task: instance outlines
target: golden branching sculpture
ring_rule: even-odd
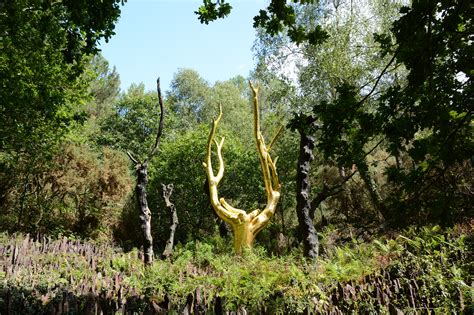
[[[249,82],[253,95],[254,125],[254,131],[264,182],[267,200],[266,207],[261,211],[258,209],[248,213],[243,210],[237,209],[229,205],[223,198],[219,198],[218,193],[218,186],[224,174],[224,163],[222,155],[222,150],[224,139],[223,137],[219,143],[215,139],[215,135],[218,124],[222,116],[222,109],[219,105],[219,114],[217,118],[213,120],[212,126],[207,144],[207,149],[206,160],[203,164],[206,170],[209,186],[211,204],[219,217],[231,226],[234,234],[234,248],[237,253],[241,252],[243,247],[251,247],[257,234],[266,226],[275,212],[280,195],[280,190],[281,186],[278,177],[276,169],[277,157],[274,162],[269,153],[271,146],[275,141],[278,134],[272,140],[268,148],[267,148],[262,134],[260,130],[260,123],[258,97],[258,88]],[[217,147],[218,169],[217,175],[214,175],[211,158],[212,145],[213,141]]]

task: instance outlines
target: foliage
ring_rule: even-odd
[[[143,160],[152,146],[158,125],[159,119],[159,105],[156,93],[150,92],[145,92],[143,84],[136,85],[132,84],[126,93],[122,95],[114,104],[113,113],[101,121],[101,133],[97,137],[97,141],[99,145],[107,146],[124,151],[131,151],[139,160]]]
[[[174,183],[173,201],[177,209],[179,221],[177,239],[182,242],[212,234],[216,226],[215,222],[216,216],[209,203],[205,173],[202,164],[204,158],[207,139],[208,126],[200,126],[182,135],[167,139],[162,143],[159,154],[159,158],[153,160],[150,166],[150,192],[150,202],[152,211],[156,211],[154,225],[154,231],[159,234],[158,239],[163,240],[167,238],[168,228],[165,222],[169,222],[168,212],[157,210],[166,208],[161,197],[161,184]],[[264,202],[263,186],[261,182],[258,164],[253,147],[249,148],[245,147],[235,135],[228,131],[223,131],[222,135],[226,137],[226,146],[223,153],[226,164],[226,175],[229,179],[222,182],[221,190],[228,201],[246,209],[253,209],[257,206],[256,201]]]
[[[204,122],[204,113],[206,110],[206,105],[210,91],[209,84],[195,71],[191,69],[181,69],[175,74],[171,84],[171,90],[167,95],[167,99],[170,104],[171,113],[177,115],[169,117],[173,120],[174,129],[182,130],[190,129],[198,123]]]
[[[473,172],[470,160],[472,144],[469,101],[472,87],[470,71],[466,66],[467,55],[471,48],[468,38],[472,32],[472,18],[465,16],[469,11],[465,2],[457,3],[422,1],[403,8],[400,14],[394,14],[397,3],[388,5],[385,1],[370,2],[366,11],[345,3],[334,2],[334,8],[330,9],[321,4],[298,6],[296,22],[305,25],[322,24],[330,37],[318,47],[306,45],[297,48],[291,45],[284,31],[275,44],[264,34],[260,34],[260,41],[256,46],[262,65],[268,65],[274,75],[281,76],[288,65],[277,61],[296,59],[299,95],[295,95],[295,118],[291,126],[295,129],[308,131],[316,136],[316,147],[323,160],[314,162],[337,167],[341,170],[355,170],[359,173],[351,179],[353,188],[362,180],[369,197],[367,201],[355,207],[369,209],[365,214],[376,213],[393,224],[405,224],[407,220],[430,220],[447,223],[470,215],[466,212],[473,196],[465,190],[473,184],[467,177]],[[303,122],[309,120],[319,128],[310,130]],[[374,32],[380,33],[373,38],[366,35]],[[366,17],[366,12],[371,12],[373,16]]]
[[[249,98],[247,83],[243,77],[237,76],[228,80],[220,82],[216,82],[212,86],[199,75],[195,70],[189,69],[181,69],[175,74],[171,84],[171,89],[167,94],[167,101],[169,105],[169,121],[170,129],[168,134],[172,134],[190,130],[197,127],[200,123],[207,123],[215,117],[218,106],[221,105],[227,117],[232,117],[232,119],[226,119],[223,123],[226,129],[232,130],[248,143],[252,138],[251,130],[245,128],[252,120],[251,104]]]
[[[41,143],[46,142],[50,145],[58,141],[70,125],[82,119],[77,110],[83,100],[87,82],[81,82],[78,78],[87,60],[86,55],[98,52],[97,45],[100,39],[109,39],[113,32],[114,24],[120,13],[119,0],[102,1],[98,4],[87,1],[62,1],[58,2],[30,0],[2,2],[0,17],[0,25],[2,41],[0,59],[0,93],[2,97],[0,112],[2,119],[0,134],[0,151],[5,152],[36,152],[41,150]]]
[[[285,29],[293,43],[299,44],[306,42],[316,45],[322,42],[327,38],[327,34],[319,25],[313,28],[308,28],[301,25],[297,25],[294,3],[310,4],[318,1],[310,0],[290,1],[284,0],[271,0],[266,10],[260,10],[258,15],[254,17],[254,28],[262,27],[268,34],[274,36]],[[199,22],[207,24],[219,18],[224,18],[230,14],[232,6],[224,1],[218,1],[215,3],[210,0],[203,0],[203,5],[194,13],[198,15]]]
[[[449,174],[463,165],[462,172],[470,173],[472,167],[464,162],[471,157],[472,138],[468,135],[472,127],[468,121],[470,114],[468,102],[471,86],[470,74],[460,78],[467,71],[462,56],[469,51],[466,33],[459,33],[452,23],[468,31],[471,27],[471,18],[465,18],[463,3],[455,5],[423,1],[402,9],[402,16],[394,22],[391,30],[394,40],[392,44],[390,35],[376,37],[381,46],[382,57],[388,54],[392,57],[366,93],[351,84],[343,84],[337,88],[338,98],[330,102],[321,102],[314,107],[314,115],[323,123],[318,145],[327,158],[337,157],[339,164],[348,166],[355,162],[363,178],[369,166],[358,162],[380,144],[395,161],[385,169],[392,190],[384,201],[391,212],[384,211],[385,219],[401,222],[413,216],[441,220],[465,215],[466,203],[457,201],[467,198],[458,195],[459,187],[455,182],[439,190],[432,187],[435,181],[444,181]],[[408,71],[406,82],[394,80],[385,75],[389,68],[404,65]],[[388,80],[390,85],[377,91],[382,80]],[[402,156],[410,162],[404,165],[400,161]]]
[[[99,81],[97,72],[106,70],[106,62],[90,55],[98,52],[97,43],[102,39],[108,40],[113,34],[114,23],[118,18],[122,1],[110,0],[94,3],[90,1],[53,1],[22,0],[3,2],[0,6],[0,94],[2,100],[0,106],[0,211],[2,215],[2,229],[39,233],[75,233],[80,230],[78,222],[83,219],[84,230],[77,233],[86,236],[95,236],[108,234],[120,208],[120,201],[127,193],[127,173],[118,176],[110,167],[122,172],[123,161],[115,152],[99,149],[95,151],[83,144],[92,132],[84,130],[84,123],[92,114],[89,110],[93,103],[98,106],[114,97],[111,91],[109,99],[99,97],[98,90],[89,86]],[[88,220],[92,217],[97,221],[93,232]],[[117,179],[117,184],[107,182],[109,174],[111,180]],[[97,68],[90,66],[96,61]],[[116,191],[106,190],[113,186]],[[84,169],[92,173],[83,174]],[[93,173],[99,177],[92,179]]]
[[[353,312],[372,311],[380,313],[435,310],[436,312],[467,311],[472,290],[467,284],[472,270],[472,235],[464,234],[473,228],[468,224],[444,231],[437,227],[408,230],[396,238],[362,243],[357,239],[350,239],[346,245],[331,245],[330,238],[338,231],[330,228],[322,237],[328,249],[316,265],[308,265],[293,255],[269,258],[263,249],[245,253],[241,256],[230,255],[227,243],[219,238],[211,238],[204,241],[191,242],[178,248],[173,260],[157,261],[148,269],[140,263],[136,250],[124,254],[104,245],[97,246],[65,239],[52,242],[46,239],[37,241],[23,237],[1,236],[0,254],[5,272],[1,281],[1,305],[9,300],[14,310],[39,313],[69,301],[77,301],[68,307],[83,310],[90,303],[104,310],[131,310],[142,312],[147,309],[172,311],[191,306],[210,311],[220,303],[223,310],[245,310],[249,312],[291,313],[312,312]]]
[[[465,215],[468,204],[455,202],[466,197],[459,194],[459,186],[455,184],[444,186],[442,190],[429,189],[436,182],[445,181],[448,174],[455,172],[462,164],[465,171],[470,172],[473,166],[465,164],[472,156],[473,147],[470,96],[472,92],[472,71],[467,62],[472,51],[469,37],[473,34],[472,18],[469,5],[465,2],[455,3],[422,1],[413,4],[412,8],[404,7],[401,11],[403,15],[393,25],[392,32],[396,41],[396,46],[392,47],[387,46],[386,37],[379,37],[384,54],[393,54],[397,62],[406,66],[409,72],[406,85],[395,84],[381,97],[376,121],[383,121],[380,132],[387,140],[387,147],[392,156],[396,156],[404,152],[413,162],[413,168],[390,167],[387,171],[389,179],[400,185],[400,198],[393,202],[400,207],[407,207],[406,213],[411,214],[422,209],[428,209],[434,217],[444,220],[454,215]]]
[[[225,0],[217,0],[215,3],[211,0],[203,0],[203,5],[198,8],[198,11],[195,11],[195,15],[196,13],[201,23],[209,24],[210,21],[214,21],[218,18],[223,18],[229,15],[231,11],[232,7],[230,4],[225,2]]]
[[[1,230],[18,231],[54,235],[61,234],[95,238],[99,239],[110,237],[112,230],[120,217],[122,207],[131,189],[131,179],[128,169],[128,162],[124,154],[105,148],[98,152],[91,149],[84,145],[64,144],[57,153],[53,154],[51,162],[40,167],[36,166],[33,172],[23,169],[29,166],[22,163],[10,164],[14,161],[6,161],[5,167],[16,176],[9,182],[5,173],[1,180],[5,180],[2,207]]]
[[[91,76],[92,80],[88,88],[93,100],[85,106],[86,108],[88,116],[97,119],[105,117],[111,114],[113,104],[119,95],[120,89],[120,80],[119,75],[116,70],[115,66],[111,69],[108,61],[100,54],[98,54],[93,56],[86,68],[85,76]]]

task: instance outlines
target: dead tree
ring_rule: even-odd
[[[219,115],[213,122],[208,140],[207,147],[206,161],[202,164],[205,168],[209,186],[211,205],[219,217],[231,226],[234,234],[234,248],[237,253],[241,252],[244,247],[251,247],[257,234],[267,225],[275,212],[278,201],[280,197],[280,184],[276,169],[276,158],[274,162],[269,153],[276,137],[274,137],[267,149],[267,147],[260,129],[260,120],[258,102],[258,89],[249,81],[253,96],[254,124],[254,131],[260,163],[262,171],[267,200],[266,207],[262,210],[257,209],[249,213],[243,210],[237,209],[228,204],[223,198],[219,198],[218,193],[218,186],[224,174],[224,163],[221,150],[225,139],[223,137],[219,143],[214,139],[217,127],[222,115],[222,109],[219,105]],[[211,159],[212,143],[217,146],[218,170],[217,175],[214,175]]]
[[[311,174],[311,163],[314,158],[315,138],[313,135],[320,126],[313,116],[301,115],[291,123],[292,128],[297,130],[300,135],[300,142],[296,181],[296,197],[297,201],[296,210],[298,221],[298,237],[303,241],[304,253],[305,257],[313,260],[317,258],[319,254],[319,242],[317,233],[313,222],[316,210],[323,201],[332,196],[336,195],[341,192],[344,184],[351,179],[355,172],[353,172],[348,176],[341,174],[341,183],[331,186],[324,182],[322,187],[316,195],[312,199],[312,192],[310,176]]]
[[[299,231],[300,237],[303,241],[304,251],[305,256],[311,259],[317,258],[319,253],[319,240],[313,222],[313,218],[311,215],[312,204],[311,206],[311,179],[310,181],[311,163],[314,158],[313,152],[315,140],[313,136],[305,133],[301,128],[300,131],[300,144],[298,162],[296,184],[297,202],[296,209],[299,226]]]
[[[148,163],[156,153],[159,145],[161,136],[162,134],[165,111],[163,104],[159,77],[157,80],[157,91],[159,104],[161,112],[160,115],[160,119],[156,138],[153,146],[145,159],[142,161],[137,158],[129,151],[126,151],[131,161],[134,162],[137,179],[135,190],[138,205],[140,213],[139,215],[143,237],[144,263],[148,265],[153,263],[153,240],[151,232],[151,212],[148,205],[146,189],[148,181]]]
[[[171,216],[170,235],[165,247],[163,254],[163,258],[167,259],[171,257],[173,251],[175,231],[179,223],[176,209],[175,204],[171,203],[170,198],[172,194],[174,188],[173,184],[166,185],[162,184],[162,189],[163,197],[165,201],[167,207],[169,208]]]

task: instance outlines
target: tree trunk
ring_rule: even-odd
[[[144,263],[148,265],[152,264],[154,256],[153,249],[153,241],[151,233],[151,212],[148,206],[147,199],[146,188],[148,180],[147,173],[148,161],[156,154],[160,141],[163,129],[165,110],[163,103],[160,85],[160,80],[158,77],[157,82],[157,91],[159,104],[161,112],[160,116],[159,125],[154,145],[148,154],[148,156],[142,163],[140,159],[135,158],[131,152],[127,150],[127,154],[132,162],[134,163],[137,177],[136,190],[135,188],[138,205],[140,210],[139,215],[143,237],[144,257]]]
[[[178,218],[176,208],[174,204],[170,202],[170,198],[174,188],[173,184],[166,185],[162,184],[163,197],[165,201],[167,207],[170,209],[171,217],[170,235],[165,247],[165,249],[163,253],[163,257],[167,259],[171,257],[173,251],[174,241],[175,232],[178,225]]]
[[[251,221],[246,221],[239,225],[237,225],[233,226],[234,238],[234,249],[236,253],[241,253],[244,248],[252,248],[255,237],[256,234],[251,229]]]
[[[144,241],[143,245],[144,249],[144,260],[145,264],[153,264],[153,241],[151,233],[151,212],[148,206],[147,200],[146,187],[148,181],[147,174],[147,163],[141,163],[136,165],[136,173],[137,177],[136,192],[137,199],[140,212],[139,216],[141,223],[141,227]]]
[[[299,231],[300,237],[303,241],[304,249],[304,255],[311,259],[317,258],[318,254],[319,241],[313,222],[311,215],[311,191],[310,176],[311,162],[314,158],[313,154],[314,144],[314,137],[307,135],[300,129],[300,146],[297,173],[297,214],[299,225]]]
[[[359,173],[367,188],[368,189],[370,198],[378,213],[379,218],[383,220],[387,214],[386,209],[379,191],[374,179],[369,172],[368,164],[364,161],[365,162],[358,163],[357,166]]]

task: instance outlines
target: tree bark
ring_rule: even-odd
[[[143,236],[144,262],[147,265],[152,265],[154,256],[153,249],[153,241],[151,233],[151,212],[148,206],[147,199],[146,188],[148,181],[147,173],[148,161],[156,154],[160,141],[163,129],[163,124],[165,112],[162,97],[160,85],[160,80],[158,77],[157,82],[157,88],[158,100],[161,112],[160,115],[160,119],[157,133],[154,145],[151,149],[147,157],[142,163],[140,159],[135,158],[131,152],[127,151],[127,154],[132,162],[134,163],[136,172],[137,180],[135,191],[140,212],[139,217],[141,224],[141,228]]]
[[[314,139],[312,136],[305,134],[303,130],[299,130],[300,134],[300,143],[297,173],[297,214],[299,225],[299,234],[303,241],[304,249],[304,255],[311,259],[317,258],[319,253],[319,241],[313,222],[311,214],[311,189],[310,178],[311,162],[314,158],[313,152],[314,146]]]
[[[151,233],[151,212],[148,206],[147,199],[146,186],[148,181],[147,174],[147,163],[140,163],[136,165],[137,184],[136,185],[136,193],[138,205],[140,212],[139,216],[141,224],[141,228],[143,236],[144,244],[143,242],[144,252],[144,260],[145,264],[152,264],[154,255],[153,254],[153,239]]]
[[[358,171],[368,190],[370,198],[378,213],[379,218],[383,220],[386,216],[387,212],[381,196],[378,189],[377,185],[374,180],[369,171],[368,164],[364,161],[357,164]]]
[[[170,198],[174,188],[173,184],[166,185],[162,184],[163,197],[165,201],[166,205],[170,210],[171,217],[170,234],[169,238],[166,244],[165,249],[162,256],[166,259],[170,258],[172,256],[174,243],[174,238],[176,229],[179,223],[176,209],[175,204],[171,203]]]

